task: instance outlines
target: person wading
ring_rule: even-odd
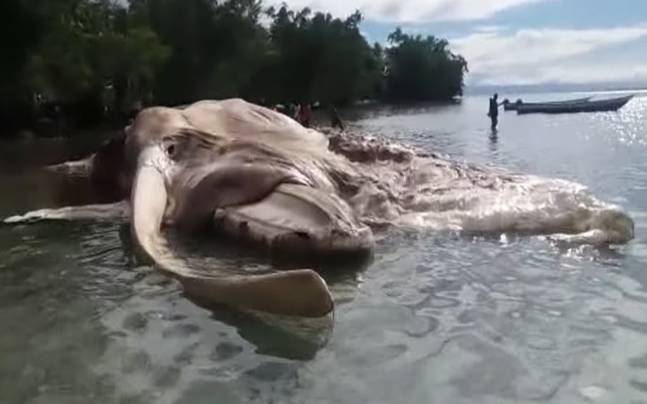
[[[492,130],[496,130],[498,123],[498,107],[504,103],[498,103],[498,95],[499,94],[495,93],[492,98],[489,99],[489,107],[488,116],[490,117],[491,121],[491,128]]]
[[[336,108],[332,105],[329,108],[329,114],[331,122],[331,126],[334,130],[334,128],[338,128],[343,131],[345,130],[343,123],[340,117]]]

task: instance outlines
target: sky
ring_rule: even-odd
[[[463,55],[468,60],[469,72],[467,78],[467,86],[567,84],[607,84],[647,86],[647,0],[275,0],[296,8],[307,7],[317,11],[326,11],[343,18],[358,9],[365,15],[361,28],[363,35],[371,42],[386,43],[388,34],[398,25],[406,32],[447,38],[453,50]]]

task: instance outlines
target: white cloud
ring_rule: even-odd
[[[467,58],[470,70],[470,84],[529,84],[545,82],[566,82],[573,83],[601,81],[641,80],[646,77],[645,70],[647,59],[639,60],[621,60],[604,56],[609,50],[627,43],[647,37],[647,24],[630,27],[602,29],[523,29],[512,33],[499,30],[479,30],[468,36],[451,40],[452,48]]]
[[[501,31],[505,28],[504,27],[499,25],[484,25],[474,28],[475,32],[484,33],[492,33]]]
[[[325,11],[339,17],[343,17],[351,14],[356,10],[360,10],[365,18],[377,21],[399,23],[406,23],[436,21],[476,20],[490,17],[506,9],[526,4],[550,0],[357,0],[353,1],[343,0],[285,0],[289,6],[297,8],[309,7],[316,11]],[[283,0],[268,0],[268,4],[279,6]]]

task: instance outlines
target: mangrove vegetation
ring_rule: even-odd
[[[317,102],[323,105],[345,105],[360,100],[404,101],[445,100],[461,95],[467,64],[462,57],[451,52],[447,40],[432,37],[411,36],[398,29],[391,33],[386,44],[369,44],[360,31],[362,16],[358,11],[344,19],[307,9],[295,10],[287,6],[267,7],[258,0],[50,0],[5,0],[0,23],[3,56],[0,65],[0,115],[6,128],[26,128],[45,117],[65,120],[71,126],[89,126],[108,119],[123,119],[134,110],[150,104],[176,105],[206,98],[242,97],[263,104]]]

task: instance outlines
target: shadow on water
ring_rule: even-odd
[[[284,256],[277,259],[273,257],[268,261],[268,255],[249,245],[241,245],[227,238],[211,235],[211,237],[187,239],[173,235],[173,243],[183,256],[192,257],[191,262],[197,266],[204,266],[205,270],[215,270],[211,263],[218,265],[220,270],[232,273],[260,273],[278,270],[286,270],[305,267],[317,270],[327,282],[336,300],[335,288],[338,283],[356,289],[359,283],[358,276],[370,263],[369,259],[350,261],[345,261],[343,257],[321,258],[313,260],[308,265],[304,265],[303,257],[296,256],[294,261]],[[314,319],[294,318],[263,313],[234,310],[221,306],[206,304],[196,299],[186,296],[193,303],[210,311],[212,318],[236,328],[240,336],[256,347],[257,353],[294,360],[312,360],[318,351],[326,345],[334,326],[334,314],[325,317]],[[217,264],[213,259],[217,256]]]
[[[488,138],[489,140],[488,145],[489,149],[492,153],[496,153],[498,150],[498,130],[496,129],[491,129],[489,132]]]
[[[187,259],[193,268],[235,274],[265,273],[278,270],[286,270],[306,267],[317,270],[327,282],[336,301],[348,302],[348,292],[341,297],[336,294],[336,286],[343,283],[343,288],[357,289],[359,282],[358,275],[372,263],[372,256],[353,257],[352,261],[343,256],[314,258],[310,260],[309,265],[305,265],[304,258],[297,255],[293,261],[286,256],[270,257],[261,250],[250,245],[241,244],[221,236],[210,234],[188,238],[173,232],[168,235],[174,250]],[[325,317],[312,319],[296,318],[242,310],[236,310],[220,305],[209,304],[192,297],[185,295],[187,299],[196,305],[211,312],[211,318],[236,328],[240,336],[256,347],[257,353],[294,360],[308,360],[314,358],[317,352],[326,345],[334,327],[334,313]],[[133,254],[135,250],[127,225],[120,229],[120,237],[128,254]]]
[[[333,322],[331,318],[310,319],[284,318],[277,316],[234,310],[222,306],[206,305],[199,301],[188,296],[184,296],[190,301],[198,306],[210,311],[212,319],[233,327],[237,330],[239,336],[254,346],[257,354],[293,360],[310,360],[314,358],[319,350],[326,345],[333,328]]]
[[[499,133],[498,129],[494,128],[489,130],[489,139],[491,143],[491,144],[496,145],[498,141],[498,133]]]

